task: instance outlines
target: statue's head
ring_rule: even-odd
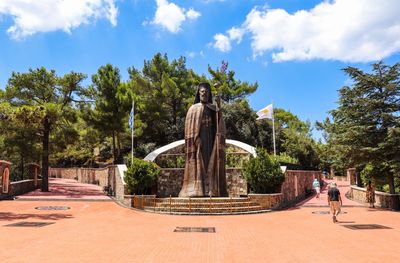
[[[203,82],[205,83],[200,83],[198,86],[194,103],[200,103],[198,102],[207,103],[212,103],[212,100],[211,87],[209,83]]]

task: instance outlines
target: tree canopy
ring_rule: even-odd
[[[341,163],[348,167],[356,166],[362,169],[367,166],[369,171],[381,171],[370,176],[377,178],[384,176],[391,193],[395,192],[394,178],[399,175],[400,137],[400,77],[399,73],[400,63],[389,66],[380,61],[372,65],[372,71],[368,73],[353,67],[348,67],[343,70],[352,79],[352,85],[342,87],[339,91],[338,108],[331,111],[333,121],[327,120],[319,125],[326,130],[328,142],[332,149],[333,157],[337,163]],[[371,170],[371,166],[377,168]]]

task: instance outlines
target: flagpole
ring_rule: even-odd
[[[276,150],[275,135],[275,130],[274,119],[273,102],[271,99],[272,111],[272,121],[273,137],[273,144],[274,156],[276,156]]]
[[[133,124],[134,116],[134,100],[132,100],[132,119],[131,136],[131,166],[133,166],[133,153],[134,137],[134,122]]]
[[[273,107],[273,103],[272,103],[260,110],[256,113],[258,116],[257,120],[262,119],[272,119],[272,124],[273,140],[273,144],[274,156],[276,156],[276,151],[275,132],[274,116]]]
[[[274,156],[276,156],[276,151],[275,136],[275,128],[274,121],[274,117],[273,115],[272,121],[273,135],[273,142]]]

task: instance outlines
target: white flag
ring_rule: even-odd
[[[257,120],[262,119],[268,118],[269,119],[273,119],[273,106],[274,105],[270,104],[269,105],[262,109],[257,112],[258,117]]]

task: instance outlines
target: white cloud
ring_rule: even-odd
[[[152,23],[160,26],[164,28],[173,33],[178,33],[181,29],[181,24],[187,19],[193,20],[198,18],[201,14],[193,9],[191,7],[186,13],[184,8],[182,8],[175,4],[171,3],[166,0],[156,0],[157,5],[157,9]]]
[[[337,0],[335,1],[324,1],[310,10],[301,10],[291,14],[282,9],[266,9],[254,8],[247,16],[245,21],[240,28],[250,35],[253,52],[254,56],[259,56],[271,51],[274,62],[294,60],[309,60],[314,59],[337,60],[352,62],[367,62],[382,59],[400,51],[400,0],[382,0],[378,2],[374,0]],[[228,31],[229,40],[234,40],[233,35]]]
[[[192,19],[196,19],[201,16],[201,14],[193,9],[194,8],[190,8],[186,13],[187,18]]]
[[[0,15],[8,15],[13,17],[14,23],[7,31],[13,39],[18,39],[30,36],[40,32],[49,32],[59,30],[63,30],[69,33],[75,28],[83,24],[87,24],[95,20],[104,18],[110,21],[113,26],[116,26],[116,21],[118,10],[115,5],[115,0],[28,0],[0,0]]]
[[[238,44],[239,43],[240,43],[245,32],[246,31],[240,28],[236,28],[234,27],[227,31],[230,40],[236,40]]]
[[[231,49],[231,41],[235,41],[238,43],[240,43],[245,32],[246,31],[242,28],[238,28],[234,27],[228,30],[227,31],[227,35],[226,35],[219,33],[215,35],[214,36],[214,40],[215,42],[211,45],[215,48],[221,51],[222,52],[229,52]]]
[[[186,53],[186,57],[191,58],[191,59],[195,57],[196,55],[196,53],[192,51],[187,51]]]
[[[231,45],[229,37],[226,36],[222,34],[216,34],[214,37],[215,42],[213,45],[214,47],[222,52],[229,52],[231,49]]]

